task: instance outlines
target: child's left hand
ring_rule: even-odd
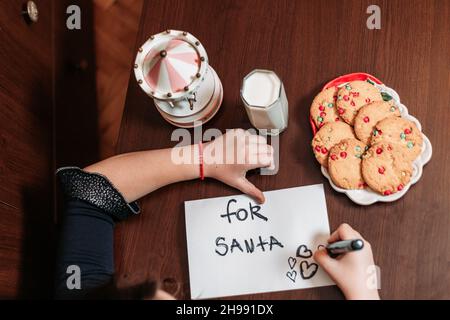
[[[274,162],[272,146],[268,145],[266,140],[263,136],[253,135],[242,129],[234,129],[204,145],[203,160],[204,158],[204,173],[206,177],[214,178],[236,188],[254,198],[262,204],[265,200],[263,192],[245,178],[248,170],[264,167],[272,167]]]

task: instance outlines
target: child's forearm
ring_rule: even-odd
[[[134,201],[159,188],[172,183],[198,178],[200,174],[198,160],[198,144],[177,148],[176,155],[189,155],[188,159],[192,159],[188,163],[178,164],[172,161],[172,149],[165,149],[128,153],[112,157],[89,166],[85,168],[85,171],[99,173],[107,177],[122,194],[128,202]]]

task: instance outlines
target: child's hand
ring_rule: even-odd
[[[341,240],[360,239],[364,240],[364,248],[358,251],[350,252],[340,255],[335,259],[330,257],[325,249],[320,249],[314,253],[314,258],[319,265],[328,273],[342,291],[347,299],[379,299],[378,290],[369,287],[368,279],[370,275],[368,272],[369,268],[374,265],[372,250],[370,245],[367,241],[363,239],[361,235],[347,224],[343,224],[328,238],[328,243],[332,243]]]
[[[246,172],[249,170],[264,167],[269,167],[273,165],[273,148],[269,145],[264,137],[256,135],[252,135],[247,131],[240,129],[227,131],[227,133],[204,145],[204,150],[203,154],[204,162],[204,173],[206,177],[214,178],[236,188],[254,198],[262,204],[265,200],[263,192],[246,179]]]

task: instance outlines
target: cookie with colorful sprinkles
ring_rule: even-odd
[[[332,180],[339,187],[346,189],[362,189],[366,186],[362,176],[361,169],[362,156],[366,150],[366,145],[357,139],[345,139],[331,148],[328,160],[328,171]]]
[[[321,129],[317,132],[312,141],[312,145],[313,151],[318,162],[322,165],[326,167],[328,166],[328,160],[329,150],[335,145],[344,139],[351,138],[356,138],[353,131],[352,127],[345,123],[341,121],[337,122],[331,122],[323,125]]]
[[[372,84],[370,82],[357,80],[359,81],[352,81],[342,86],[338,91],[338,95],[336,104],[338,113],[343,120],[350,125],[354,125],[354,119],[358,112],[361,107],[372,102],[379,101],[383,101],[382,96],[379,90]]]
[[[386,118],[391,117],[400,117],[400,112],[398,108],[394,103],[393,100],[387,102],[383,101],[379,101],[373,102],[362,107],[359,111],[355,118],[354,123],[354,128],[355,134],[358,138],[358,139],[367,144],[369,144],[374,129],[376,124],[380,121]]]
[[[381,141],[371,146],[370,148],[363,157],[362,164],[362,175],[364,180],[370,188],[379,193],[387,196],[402,190],[410,181],[413,170],[412,163],[405,158],[405,154],[402,149],[403,147],[395,143],[385,141]]]
[[[314,99],[311,105],[310,109],[310,113],[311,117],[318,128],[320,128],[327,123],[341,120],[339,116],[335,105],[337,97],[337,87],[330,87],[320,92]]]
[[[371,138],[371,145],[381,141],[385,141],[395,143],[397,143],[403,147],[403,151],[407,160],[413,161],[422,153],[423,138],[421,132],[414,123],[404,118],[398,117],[391,117],[380,121],[376,125]]]

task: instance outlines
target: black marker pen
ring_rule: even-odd
[[[338,241],[328,245],[327,246],[326,248],[328,253],[331,257],[335,257],[341,254],[353,251],[361,250],[364,246],[364,242],[360,239],[354,239],[352,240],[348,240]]]

